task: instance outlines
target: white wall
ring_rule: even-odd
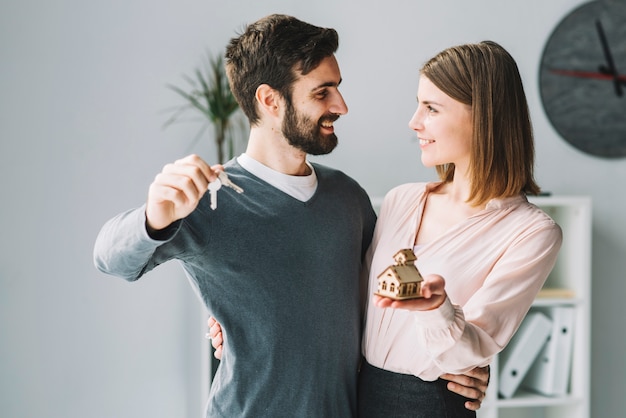
[[[98,229],[109,216],[143,202],[148,185],[163,164],[193,150],[214,161],[216,155],[208,139],[193,147],[189,146],[198,126],[189,124],[162,129],[170,108],[181,102],[164,84],[181,82],[180,76],[196,66],[205,49],[220,50],[242,25],[271,12],[289,13],[316,24],[338,28],[341,39],[339,58],[344,80],[341,87],[351,112],[337,124],[341,144],[332,155],[318,160],[339,167],[357,178],[372,195],[381,195],[397,183],[434,178],[434,173],[421,167],[415,137],[406,125],[414,109],[418,67],[431,55],[452,44],[492,39],[504,45],[517,58],[526,86],[537,137],[537,177],[543,188],[557,194],[591,195],[594,200],[592,417],[620,416],[626,383],[624,326],[626,283],[626,231],[624,186],[626,159],[606,160],[584,155],[559,138],[544,116],[537,90],[538,62],[544,42],[557,21],[582,0],[504,2],[496,0],[456,1],[388,1],[324,0],[309,3],[277,0],[239,2],[142,0],[8,0],[0,3],[0,334],[0,415],[10,417],[191,417],[200,416],[199,343],[204,334],[198,302],[176,264],[163,266],[133,285],[98,273],[92,265],[91,250]]]

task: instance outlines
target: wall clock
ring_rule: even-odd
[[[550,36],[543,50],[540,66],[539,85],[542,103],[549,120],[558,133],[571,145],[588,154],[601,157],[614,158],[626,156],[626,2],[622,0],[601,0],[586,3],[573,10],[560,21]]]

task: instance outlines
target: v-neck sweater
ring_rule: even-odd
[[[133,281],[167,260],[178,259],[209,312],[222,324],[225,350],[211,388],[206,417],[348,417],[356,415],[356,379],[360,359],[361,317],[359,283],[365,255],[374,229],[375,215],[366,192],[352,179],[343,173],[318,164],[313,164],[318,180],[317,189],[311,198],[303,202],[279,190],[242,168],[234,159],[224,166],[231,180],[244,189],[243,195],[225,187],[220,188],[217,209],[210,210],[208,192],[189,216],[173,224],[155,238],[148,235],[145,226],[145,205],[117,216],[105,224],[97,238],[94,254],[96,264],[101,271]]]

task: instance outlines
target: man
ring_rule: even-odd
[[[250,135],[246,153],[222,166],[210,166],[193,154],[166,166],[150,186],[146,204],[109,220],[100,233],[94,249],[95,264],[101,271],[133,281],[163,262],[177,258],[196,286],[210,313],[224,325],[224,343],[227,347],[212,385],[206,412],[206,417],[350,417],[356,415],[356,381],[359,359],[361,317],[359,283],[363,258],[371,240],[375,217],[367,194],[355,181],[339,171],[306,161],[307,154],[327,154],[338,144],[333,123],[348,110],[338,88],[342,78],[334,54],[338,46],[338,34],[332,29],[320,28],[285,15],[271,15],[250,25],[241,36],[232,39],[226,50],[226,68],[233,92],[250,123]],[[244,191],[243,195],[223,186],[212,198],[205,191],[222,170]],[[219,194],[214,210],[210,202]]]

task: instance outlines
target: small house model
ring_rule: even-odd
[[[417,258],[411,249],[402,249],[393,256],[397,264],[388,266],[378,277],[378,288],[375,294],[397,300],[401,300],[417,298],[421,297],[421,285],[423,278],[414,263]]]

